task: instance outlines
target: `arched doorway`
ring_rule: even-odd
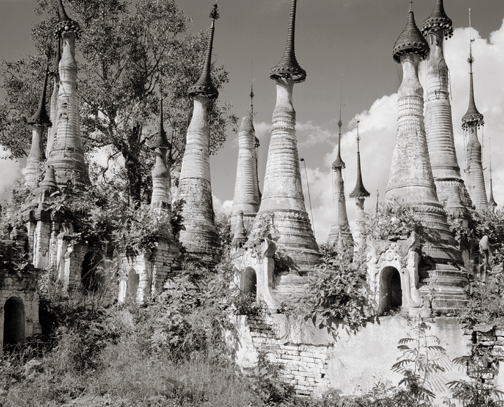
[[[11,297],[6,302],[4,306],[4,326],[3,343],[4,347],[24,342],[25,338],[25,318],[24,305],[21,299],[15,297]]]
[[[86,254],[82,263],[81,276],[81,283],[85,291],[89,291],[94,292],[99,288],[101,282],[101,277],[97,271],[97,267],[101,260],[101,254],[94,252],[90,252]]]
[[[129,274],[128,272],[127,290],[126,295],[134,300],[136,300],[139,283],[139,276],[134,269],[130,269]]]
[[[380,293],[379,314],[383,314],[385,312],[393,310],[398,310],[402,305],[402,297],[401,278],[398,270],[393,267],[387,267],[382,270],[380,281]]]
[[[255,295],[257,291],[257,278],[256,273],[254,269],[250,267],[248,267],[243,271],[242,275],[241,284],[241,289],[243,293],[248,294]]]

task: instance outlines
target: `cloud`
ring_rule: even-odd
[[[233,201],[231,200],[227,200],[223,202],[222,201],[222,200],[217,197],[213,195],[213,208],[215,213],[223,213],[227,215],[230,215],[231,213]]]

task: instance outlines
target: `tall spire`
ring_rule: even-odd
[[[477,109],[474,96],[473,69],[474,59],[472,51],[472,43],[474,42],[471,29],[470,42],[470,46],[468,62],[470,66],[470,78],[469,101],[469,105],[467,113],[462,117],[462,129],[466,132],[467,136],[466,154],[467,160],[467,174],[466,181],[469,193],[473,203],[479,213],[487,209],[488,201],[486,190],[482,161],[482,147],[477,134],[479,128],[484,125],[484,117]],[[469,24],[471,28],[471,12],[469,8]]]
[[[164,128],[163,107],[163,98],[160,90],[160,94],[159,107],[160,111],[159,116],[158,131],[153,137],[150,144],[152,148],[156,148],[167,149],[171,148],[167,138],[167,134]]]
[[[255,95],[253,91],[253,81],[251,84],[250,98],[251,100],[250,107],[250,114],[253,119],[254,113],[254,97]]]
[[[75,32],[78,40],[81,35],[81,29],[79,24],[75,21],[68,17],[68,16],[63,5],[62,0],[58,0],[58,5],[57,12],[59,20],[55,28],[55,37],[60,38],[63,32]]]
[[[432,170],[424,124],[424,106],[423,89],[418,77],[418,70],[421,59],[426,57],[429,51],[429,44],[422,38],[415,37],[419,32],[414,23],[411,11],[408,17],[407,28],[400,37],[394,48],[393,58],[402,65],[403,77],[398,93],[398,117],[396,138],[386,195],[387,202],[397,202],[413,207],[415,218],[427,226],[423,248],[434,263],[431,270],[425,271],[428,278],[421,281],[419,291],[424,294],[430,286],[434,288],[434,295],[430,292],[425,294],[433,297],[431,304],[433,309],[445,312],[451,309],[463,307],[468,300],[463,288],[467,281],[460,269],[450,264],[462,264],[462,258],[448,224],[446,213],[438,198]],[[411,32],[409,45],[404,35],[405,31]],[[398,42],[402,45],[398,48]]]
[[[75,56],[75,41],[81,33],[79,24],[69,18],[63,7],[62,1],[58,0],[58,7],[59,21],[55,27],[55,36],[61,42],[62,54],[58,67],[59,81],[57,100],[53,98],[52,102],[57,103],[56,108],[50,113],[55,116],[55,128],[48,141],[48,164],[54,167],[57,184],[61,186],[66,185],[70,181],[75,185],[89,184],[88,170],[85,163],[84,152],[80,130],[79,98],[77,88],[77,78],[78,74],[77,63]]]
[[[44,83],[38,109],[35,115],[31,117],[27,122],[33,126],[32,145],[27,160],[25,180],[25,185],[29,188],[36,188],[38,184],[39,170],[39,165],[45,158],[43,146],[43,128],[53,126],[46,112],[46,93],[49,70],[49,62],[47,62],[45,72]]]
[[[341,157],[341,147],[342,127],[343,123],[341,119],[341,102],[340,104],[340,108],[338,126],[339,130],[338,137],[337,152],[337,156],[335,160],[332,165],[333,170],[337,168],[339,168],[344,169],[346,166]]]
[[[186,200],[182,212],[184,229],[180,233],[180,241],[189,255],[194,255],[200,260],[206,261],[211,264],[220,258],[220,240],[215,224],[212,196],[209,143],[208,105],[210,100],[218,97],[219,93],[212,83],[210,75],[212,49],[214,36],[215,20],[219,17],[217,11],[217,5],[214,5],[210,16],[212,23],[210,37],[206,51],[206,58],[203,72],[198,82],[189,89],[189,95],[193,97],[194,108],[190,124],[187,131],[185,152],[182,161],[179,183],[179,199]]]
[[[43,87],[42,93],[40,98],[37,112],[28,120],[28,124],[37,126],[50,127],[52,126],[51,120],[50,120],[46,110],[46,102],[47,86],[49,71],[49,61],[47,61],[45,72],[44,82]]]
[[[350,193],[349,198],[365,198],[370,196],[370,194],[365,188],[363,184],[361,167],[360,146],[360,142],[361,138],[359,132],[359,126],[360,120],[357,120],[357,134],[356,138],[357,142],[357,180],[355,189]]]
[[[277,65],[270,70],[270,79],[289,78],[297,83],[303,82],[306,78],[306,71],[301,68],[297,61],[295,54],[295,28],[296,16],[297,0],[292,0],[288,34],[286,45],[282,59]]]
[[[277,98],[272,120],[272,128],[267,160],[263,191],[260,209],[253,229],[261,227],[262,223],[262,215],[273,217],[279,237],[277,244],[284,249],[298,269],[308,271],[320,263],[320,253],[306,209],[302,187],[295,126],[296,122],[296,114],[292,101],[292,95],[295,84],[304,81],[307,73],[298,66],[294,53],[294,36],[296,9],[296,0],[292,0],[291,16],[287,44],[284,56],[280,63],[270,71],[270,78],[276,81]]]
[[[170,147],[163,124],[163,99],[161,89],[160,90],[160,107],[158,132],[153,139],[150,146],[154,150],[155,158],[155,164],[152,171],[152,178],[153,186],[152,190],[151,207],[152,209],[163,210],[169,208],[171,200],[170,193],[171,186],[170,169],[167,165],[166,160],[167,151]]]
[[[442,0],[437,0],[434,9],[429,17],[424,21],[422,32],[427,40],[430,47],[430,51],[425,64],[427,72],[426,78],[425,127],[429,156],[439,201],[452,214],[461,213],[460,207],[470,207],[472,203],[462,179],[455,148],[452,113],[449,86],[449,70],[445,59],[443,46],[444,40],[450,38],[453,32],[452,22],[445,13]]]
[[[334,212],[333,221],[328,238],[328,243],[333,246],[339,249],[343,249],[353,245],[353,240],[349,225],[347,212],[344,186],[344,182],[342,174],[342,170],[345,168],[345,164],[341,158],[341,147],[342,125],[343,125],[341,117],[341,99],[340,101],[340,109],[338,125],[339,129],[338,146],[337,157],[332,166],[333,172],[333,192]]]
[[[199,79],[194,85],[190,87],[188,92],[189,96],[202,95],[207,97],[210,99],[215,99],[220,95],[213,83],[211,77],[211,59],[213,46],[215,27],[215,22],[219,17],[217,4],[215,4],[210,14],[212,21],[210,32],[210,35],[205,55],[205,61],[202,74]]]
[[[492,178],[493,173],[492,168],[491,153],[491,149],[490,147],[489,162],[489,172],[490,176],[489,180],[490,184],[490,191],[489,198],[488,202],[489,206],[494,207],[498,206],[494,198],[493,193],[493,176]]]
[[[478,110],[476,106],[474,94],[473,71],[473,65],[475,61],[472,51],[472,43],[476,40],[470,37],[470,51],[468,60],[467,60],[470,66],[470,80],[469,103],[468,110],[462,119],[463,123],[463,128],[466,129],[472,126],[478,126],[476,127],[484,126],[484,117]],[[470,8],[469,10],[469,22],[470,20]]]
[[[240,213],[246,225],[250,225],[253,221],[259,209],[261,198],[259,186],[257,163],[257,140],[253,123],[253,99],[254,95],[252,85],[250,94],[251,102],[251,109],[248,115],[244,116],[238,134],[238,154],[237,169],[231,219],[232,230],[238,233],[237,230]]]

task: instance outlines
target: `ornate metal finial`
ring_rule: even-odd
[[[167,135],[164,128],[163,109],[163,99],[161,86],[160,85],[159,97],[160,101],[159,102],[159,107],[160,111],[159,116],[158,132],[153,138],[150,146],[152,150],[157,148],[164,149],[170,149],[171,146],[167,139]]]
[[[357,180],[355,188],[349,196],[351,198],[362,198],[369,197],[370,193],[366,190],[363,184],[361,167],[360,150],[360,141],[361,139],[359,131],[359,122],[360,124],[359,116],[357,116],[357,134],[356,138],[357,142]]]
[[[335,160],[332,165],[333,170],[346,168],[346,164],[343,161],[341,157],[341,144],[342,130],[342,126],[341,111],[342,113],[341,100],[340,102],[340,114],[338,123],[339,131],[338,137],[337,152],[337,156]]]
[[[251,86],[250,98],[251,100],[251,107],[250,112],[251,110],[251,115],[253,118],[254,113],[254,109],[253,100],[255,95],[253,91],[253,83],[252,81]]]
[[[359,124],[360,122],[359,115],[357,115],[357,132],[356,136],[357,146],[357,152],[360,153],[360,141],[361,139],[359,131]]]
[[[444,33],[445,39],[451,38],[453,35],[453,26],[452,21],[446,14],[444,9],[443,0],[436,0],[436,4],[430,16],[424,21],[422,29],[422,33],[425,37],[429,32],[436,32],[440,30]]]
[[[197,82],[189,88],[188,95],[193,96],[199,95],[204,96],[210,99],[215,99],[219,96],[219,92],[213,84],[210,73],[211,71],[211,58],[213,46],[215,27],[215,21],[219,18],[218,7],[215,3],[209,16],[212,20],[209,39],[205,55],[205,61],[202,74]]]
[[[492,160],[492,156],[491,151],[492,153],[491,143],[491,139],[489,136],[489,172],[490,190],[488,203],[491,207],[495,207],[499,205],[495,201],[493,194],[493,179]]]
[[[42,94],[39,103],[38,109],[36,113],[28,120],[28,124],[36,126],[49,127],[53,126],[51,122],[46,110],[46,100],[47,86],[49,71],[49,57],[47,60],[45,72],[44,82]]]
[[[476,40],[472,36],[471,13],[469,8],[469,14],[470,38],[470,51],[468,60],[467,60],[470,66],[470,84],[469,101],[469,105],[468,109],[466,113],[462,119],[462,128],[466,130],[471,127],[477,126],[478,128],[484,125],[484,117],[478,110],[476,106],[474,94],[473,67],[475,60],[473,56],[472,49],[472,43]]]
[[[292,80],[297,83],[303,82],[306,78],[306,71],[301,68],[297,61],[295,54],[295,26],[296,14],[297,0],[292,0],[290,18],[287,41],[283,56],[280,62],[270,70],[270,78],[274,80],[281,78],[287,78]]]
[[[429,52],[429,45],[416,25],[414,18],[414,13],[410,10],[408,14],[408,20],[405,28],[396,41],[393,50],[393,57],[396,62],[400,63],[400,56],[411,53],[419,54],[422,59],[426,58]]]
[[[77,40],[81,35],[81,29],[79,24],[73,20],[69,18],[63,6],[62,0],[58,0],[57,14],[60,21],[56,25],[55,30],[55,34],[54,34],[56,38],[61,38],[62,32],[75,32]]]

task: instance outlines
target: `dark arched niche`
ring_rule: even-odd
[[[13,345],[24,342],[25,338],[25,318],[24,305],[21,299],[15,297],[11,297],[6,302],[4,306],[4,322],[3,345],[6,346]]]
[[[130,269],[128,276],[127,287],[127,291],[126,295],[136,300],[139,283],[139,276],[134,269]]]
[[[257,278],[256,273],[254,269],[250,267],[248,267],[243,271],[242,275],[241,284],[241,290],[243,293],[255,295],[257,291]]]
[[[398,310],[402,305],[402,299],[401,278],[397,269],[393,267],[387,267],[382,270],[380,281],[380,293],[379,314],[392,310]]]
[[[85,291],[89,291],[93,292],[97,290],[102,282],[100,274],[97,271],[98,265],[102,259],[102,256],[98,253],[94,252],[90,252],[86,254],[82,263],[81,276],[81,283]]]

